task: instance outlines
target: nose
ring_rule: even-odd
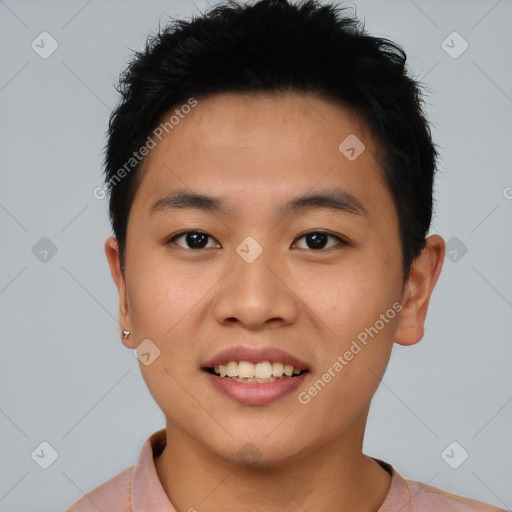
[[[225,325],[242,324],[246,329],[255,330],[270,328],[276,328],[296,323],[300,310],[300,300],[293,289],[293,285],[290,281],[290,275],[285,271],[284,264],[280,263],[270,251],[264,249],[259,257],[249,263],[234,252],[232,269],[221,282],[213,306],[214,318],[221,324]]]

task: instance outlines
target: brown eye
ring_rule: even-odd
[[[339,244],[343,246],[349,245],[345,241],[334,235],[321,231],[314,231],[305,234],[301,236],[298,240],[304,239],[307,246],[305,247],[298,247],[300,248],[314,250],[321,250],[326,248],[330,248]],[[329,243],[329,239],[333,240],[336,242],[328,246],[326,245]]]
[[[177,245],[186,249],[197,250],[211,247],[215,247],[218,245],[209,245],[208,247],[209,240],[215,240],[211,236],[205,233],[197,231],[189,231],[187,232],[183,232],[179,234],[172,237],[167,243],[174,243]],[[180,244],[176,240],[181,240]]]

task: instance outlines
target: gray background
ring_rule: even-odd
[[[108,113],[118,100],[113,85],[134,51],[167,15],[188,16],[196,10],[192,2],[38,1],[0,0],[0,159],[1,167],[0,214],[2,247],[0,264],[1,366],[0,428],[1,434],[0,511],[61,511],[88,491],[134,463],[145,438],[164,425],[164,418],[146,389],[133,354],[120,343],[117,322],[117,297],[103,251],[103,242],[110,233],[106,200],[96,200],[91,193],[101,182],[102,151]],[[512,2],[508,1],[385,1],[357,1],[357,11],[371,32],[393,39],[407,49],[410,69],[429,86],[428,112],[442,157],[436,189],[437,210],[432,231],[441,234],[449,244],[444,269],[431,303],[424,340],[411,348],[396,346],[389,368],[372,404],[364,451],[391,462],[406,477],[512,509],[512,373],[509,368],[512,354],[512,180],[511,165],[512,74],[509,57],[512,46]],[[48,59],[42,59],[30,46],[42,31],[48,31],[60,46]],[[42,469],[30,455],[45,440],[59,453],[49,469]],[[440,455],[455,440],[469,453],[469,458],[455,470]],[[470,45],[457,59],[447,54],[441,43],[456,30]],[[33,247],[45,236],[58,248],[43,261]],[[461,50],[463,42],[453,37],[447,41],[453,55]],[[456,447],[451,460],[459,458],[462,450]],[[195,4],[202,9],[208,4],[199,0]]]

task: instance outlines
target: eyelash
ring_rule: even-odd
[[[326,231],[320,230],[313,230],[302,234],[294,242],[312,234],[322,234],[335,239],[338,241],[338,245],[342,247],[348,247],[350,244],[338,236]],[[169,245],[179,238],[184,235],[191,234],[195,234],[204,235],[211,239],[215,239],[210,235],[204,232],[196,230],[191,230],[187,231],[183,231],[174,235],[165,241],[165,245]],[[312,249],[308,248],[303,250],[314,252],[325,252],[336,247],[336,245],[330,247],[318,249]],[[203,248],[198,249],[186,248],[179,246],[177,246],[183,249],[190,251],[199,252],[205,249]]]

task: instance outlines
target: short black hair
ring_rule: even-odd
[[[106,147],[104,188],[110,195],[109,212],[113,230],[119,244],[122,267],[124,271],[127,225],[131,206],[141,178],[143,158],[135,152],[143,146],[164,115],[180,104],[186,104],[193,98],[220,93],[294,92],[316,94],[350,108],[359,115],[371,132],[379,150],[379,163],[397,210],[401,238],[404,280],[408,278],[412,262],[423,250],[432,215],[434,175],[438,156],[423,109],[422,93],[419,82],[407,74],[405,50],[390,40],[369,35],[360,20],[346,13],[347,8],[336,3],[321,3],[316,0],[304,0],[294,4],[287,0],[260,0],[254,3],[241,3],[237,0],[229,0],[187,20],[173,19],[155,34],[148,36],[145,49],[137,53],[121,76],[118,87],[121,101],[110,117]]]

